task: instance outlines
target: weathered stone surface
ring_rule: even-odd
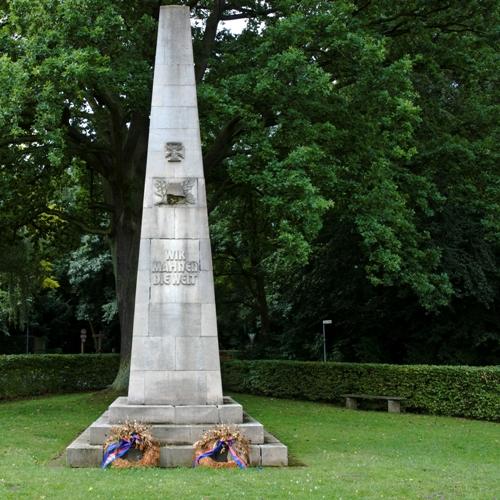
[[[219,394],[222,394],[222,386],[220,374],[220,370],[215,371],[207,371],[205,372],[207,383],[207,399],[209,402],[213,402],[213,404],[220,404],[222,401]]]
[[[165,146],[166,142],[175,141],[182,142],[185,150],[185,159],[181,164],[184,168],[188,168],[190,164],[199,159],[198,166],[201,168],[199,177],[203,177],[203,169],[201,151],[200,147],[201,143],[201,139],[199,130],[193,129],[150,129],[148,148],[147,166],[148,170],[147,175],[152,176],[148,168],[155,166],[152,162],[153,158],[152,153],[159,152],[165,161],[164,164],[166,169],[171,169],[174,165],[168,163],[165,157]],[[169,175],[169,171],[162,171],[161,175],[165,174]]]
[[[178,370],[192,370],[215,371],[219,369],[219,359],[218,342],[216,337],[177,337],[175,340],[175,368]]]
[[[87,429],[68,446],[66,450],[66,461],[68,466],[77,468],[86,467],[97,467],[102,462],[103,452],[102,446],[93,446],[89,444],[90,431]]]
[[[208,430],[214,427],[217,422],[221,422],[224,413],[222,407],[232,411],[236,419],[240,418],[241,405],[230,398],[224,397],[224,405],[176,407],[166,405],[146,406],[128,404],[125,397],[117,398],[106,412],[67,448],[67,464],[73,467],[98,467],[102,459],[102,445],[110,434],[111,428],[119,422],[127,420],[136,420],[135,416],[139,415],[142,422],[150,423],[152,434],[168,451],[162,451],[165,455],[161,467],[190,466],[192,462],[188,458],[188,449],[192,453],[192,445]],[[283,466],[287,464],[287,448],[272,435],[264,431],[262,424],[246,415],[243,422],[227,422],[237,425],[239,429],[250,441],[250,463],[254,466]],[[211,422],[195,423],[180,423],[194,420],[212,420]]]
[[[203,423],[218,422],[219,417],[217,405],[187,405],[185,406],[175,406],[175,422],[179,424],[190,423]]]
[[[234,404],[230,404],[218,405],[219,417],[219,422],[223,424],[240,424],[243,420],[243,409],[241,405],[236,403]]]
[[[346,408],[351,409],[357,409],[358,405],[357,400],[353,398],[346,397]]]
[[[154,76],[142,224],[129,390],[129,403],[148,405],[216,405],[222,403],[222,390],[218,349],[214,286],[197,104],[189,9],[181,6],[166,6],[160,8],[160,15]]]
[[[280,443],[278,439],[273,435],[267,431],[264,431],[264,437],[265,443]]]
[[[268,444],[264,444],[260,446],[261,454],[261,466],[288,466],[288,458],[287,447],[280,443],[270,443]]]
[[[206,207],[187,207],[185,208],[176,208],[175,211],[174,230],[175,238],[179,239],[188,238],[193,238],[200,239],[200,238],[209,239],[208,223],[203,222],[208,220],[207,210]]]
[[[261,445],[250,445],[249,461],[251,466],[257,467],[262,465],[261,458]]]
[[[152,107],[173,107],[177,106],[184,107],[197,107],[197,98],[195,85],[186,85],[179,88],[173,86],[157,87],[153,89],[152,102]]]
[[[151,304],[149,335],[154,336],[183,337],[200,337],[202,333],[201,327],[202,321],[202,309],[203,305],[198,303],[160,303],[156,304]]]
[[[214,302],[213,277],[211,271],[199,271],[194,285],[180,285],[175,286],[169,285],[151,286],[151,303],[207,303]],[[214,325],[202,325],[202,328],[214,328]]]
[[[175,230],[175,222],[174,218],[175,208],[171,206],[169,207],[162,207],[161,209],[157,207],[143,207],[141,236],[143,238],[174,238]]]
[[[122,423],[128,420],[131,421],[137,420],[147,423],[154,423],[177,424],[186,423],[193,424],[197,423],[206,424],[216,424],[220,423],[235,424],[241,424],[243,421],[243,411],[242,406],[230,398],[224,398],[224,404],[219,404],[209,405],[210,410],[206,412],[198,412],[205,405],[196,405],[192,406],[184,405],[181,410],[175,411],[175,406],[169,405],[144,405],[143,403],[135,404],[125,397],[118,397],[110,406],[106,416],[110,424]],[[247,416],[245,421],[251,424],[256,421]],[[189,414],[195,415],[192,420],[186,420]],[[215,413],[211,410],[215,408]]]
[[[98,467],[102,460],[103,453],[101,445],[90,445],[86,439],[80,437],[74,442],[79,441],[77,446],[70,445],[67,450],[67,464],[71,467]],[[251,466],[284,466],[288,465],[285,446],[262,444],[251,444],[249,457]],[[177,445],[173,444],[167,445],[160,447],[160,467],[191,467],[194,459],[194,450],[192,444]]]
[[[134,355],[131,361],[131,370],[145,371],[148,370],[174,370],[176,365],[175,354],[176,345],[175,338],[166,336],[160,337],[147,336],[149,337],[136,336],[133,341]]]
[[[153,106],[150,118],[150,126],[155,129],[195,129],[198,125],[198,111],[196,106],[160,106]],[[193,68],[187,68],[187,70],[191,72]],[[171,66],[164,66],[168,70]]]
[[[388,400],[388,412],[393,413],[399,413],[401,412],[401,408],[400,401],[396,400]]]
[[[210,240],[206,238],[199,239],[200,257],[200,270],[207,271],[212,271],[212,256]]]
[[[193,65],[189,64],[173,64],[169,65],[159,65],[155,67],[153,86],[180,86],[193,85],[195,84],[194,71]],[[156,127],[159,128],[167,128],[165,127]],[[193,127],[185,127],[188,128],[195,128]]]
[[[160,466],[169,468],[174,467],[188,467],[192,466],[194,457],[194,450],[192,445],[178,445],[176,446],[165,446],[160,449]]]
[[[164,422],[173,423],[175,420],[175,411],[173,406],[169,405],[150,405],[146,406],[142,403],[134,404],[125,397],[119,397],[110,405],[108,414],[110,424],[122,423],[126,421],[140,421],[146,423],[159,423]]]
[[[238,427],[244,427],[246,430],[248,436],[252,443],[257,444],[265,442],[264,428],[261,423],[257,421],[251,417],[246,413],[244,416],[244,423],[239,425]]]
[[[286,447],[270,441],[261,424],[243,414],[242,406],[230,399],[222,397],[211,248],[210,243],[191,38],[189,8],[182,6],[165,6],[160,8],[160,15],[151,111],[135,307],[131,364],[128,398],[118,398],[104,415],[67,448],[67,462],[72,467],[98,467],[102,459],[102,444],[108,436],[112,426],[127,421],[136,421],[151,424],[154,437],[167,444],[161,448],[161,467],[192,466],[193,444],[207,430],[220,423],[238,424],[241,430],[251,441],[251,464],[256,465],[284,465],[286,461]]]
[[[170,425],[153,425],[152,430],[153,436],[157,439],[162,443],[169,444],[188,444],[190,445],[194,442],[191,437],[192,433],[192,425],[183,425],[174,424]]]
[[[149,407],[149,414],[152,420],[159,420],[163,423],[150,422],[152,436],[164,444],[191,444],[200,439],[204,432],[212,428],[218,423],[224,423],[237,424],[239,430],[254,444],[263,444],[265,437],[264,429],[261,423],[247,417],[246,422],[230,421],[223,422],[221,408],[213,406],[197,406],[193,407],[179,407],[167,413],[163,412],[161,408],[156,407],[156,413],[153,413],[153,407]],[[89,428],[89,444],[94,445],[102,445],[110,435],[112,427],[117,424],[111,420],[111,410],[100,416]],[[236,403],[224,405],[233,409],[237,407],[241,410],[241,406]],[[122,405],[123,410],[130,410],[130,406]],[[115,402],[113,407],[114,409],[121,404]],[[171,423],[164,423],[164,419],[168,419]],[[192,423],[192,421],[202,421],[202,423]],[[118,418],[120,422],[128,419]],[[266,433],[266,442],[269,435]]]
[[[135,307],[134,320],[134,338],[141,336],[149,336],[149,304],[145,303],[140,304],[136,303]]]

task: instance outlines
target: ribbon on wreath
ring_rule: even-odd
[[[132,433],[129,439],[122,439],[118,442],[113,442],[108,445],[105,451],[101,466],[103,469],[110,465],[113,461],[124,456],[135,444],[140,442],[141,440],[140,436],[136,433]]]
[[[233,460],[240,469],[243,469],[247,467],[247,465],[243,459],[239,457],[237,453],[233,447],[234,442],[233,438],[226,441],[224,440],[218,440],[215,445],[212,449],[200,455],[195,459],[194,466],[199,465],[200,460],[204,458],[217,456],[224,448],[227,448],[228,452]]]

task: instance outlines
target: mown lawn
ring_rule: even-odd
[[[109,393],[55,396],[0,404],[0,428],[2,432],[0,451],[0,498],[67,498],[71,500],[81,498],[247,498],[401,498],[446,499],[467,498],[490,499],[500,498],[500,428],[498,424],[460,419],[379,412],[352,411],[325,404],[272,399],[245,395],[234,395],[252,416],[263,422],[267,428],[289,446],[292,467],[280,469],[217,470],[187,469],[121,470],[69,469],[59,457],[67,445],[103,411],[113,397]]]

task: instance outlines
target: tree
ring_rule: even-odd
[[[47,242],[39,241],[34,244],[29,237],[25,237],[16,241],[3,240],[0,244],[0,332],[4,335],[10,335],[11,330],[25,331],[28,338],[30,329],[35,322],[35,308],[34,303],[38,294],[42,291],[57,289],[60,285],[53,274],[53,264],[44,258],[51,255],[47,248]]]
[[[498,176],[493,155],[493,25],[490,13],[497,9],[493,1],[449,2],[435,7],[421,0],[403,3],[275,0],[197,1],[187,1],[200,23],[194,30],[196,66],[202,124],[205,166],[216,255],[216,270],[223,300],[245,304],[245,316],[260,327],[262,335],[272,341],[273,320],[288,317],[294,304],[284,283],[302,283],[301,271],[333,241],[323,238],[337,228],[351,245],[345,251],[355,256],[363,287],[406,294],[425,310],[433,311],[448,305],[461,285],[471,283],[473,265],[465,271],[445,240],[449,230],[443,220],[474,221],[472,234],[481,234],[481,255],[498,256]],[[0,3],[0,166],[14,194],[7,196],[5,227],[11,230],[27,226],[47,230],[43,221],[49,214],[109,239],[114,267],[121,332],[122,365],[116,386],[125,384],[131,343],[132,318],[156,26],[159,2],[80,0],[76,3],[56,0],[14,0]],[[497,281],[484,266],[487,279],[467,287],[493,299]],[[239,35],[220,28],[223,21],[248,18],[247,28]],[[85,186],[69,204],[62,194],[69,185]],[[479,175],[471,176],[468,167],[472,160],[482,167]],[[468,248],[462,247],[473,263],[479,262]]]
[[[121,329],[121,365],[116,387],[126,385],[131,344],[134,294],[147,140],[156,22],[160,2],[105,2],[97,0],[83,0],[75,4],[56,0],[16,1],[0,3],[0,46],[3,54],[0,60],[0,129],[2,153],[1,166],[17,186],[24,176],[32,198],[22,207],[15,206],[10,227],[37,224],[40,218],[50,214],[77,225],[84,231],[107,236],[110,243],[115,271],[116,290]],[[53,199],[51,188],[56,179],[82,167],[91,181],[90,194],[95,196],[83,212],[67,210]],[[198,81],[202,80],[215,40],[218,24],[225,12],[234,10],[232,5],[218,1],[208,4],[212,9],[207,11],[205,2],[191,2],[207,19],[196,70]],[[207,152],[211,164],[216,163],[229,152],[237,120],[225,127],[214,141],[215,149]],[[240,2],[237,7],[242,12],[248,8],[264,12],[257,2]]]
[[[495,88],[497,54],[493,18],[499,6],[486,2],[447,2],[435,7],[422,2],[406,2],[400,7],[388,2],[365,2],[358,11],[366,27],[384,43],[387,61],[395,61],[407,55],[411,63],[409,75],[414,93],[413,102],[418,109],[411,139],[415,153],[403,163],[380,177],[381,187],[390,182],[389,191],[364,190],[349,173],[349,181],[359,194],[350,197],[351,211],[339,206],[340,195],[316,247],[317,258],[311,262],[299,281],[300,285],[309,283],[308,298],[316,307],[306,304],[303,290],[295,287],[296,297],[289,297],[298,313],[293,318],[293,331],[290,349],[299,352],[304,333],[319,318],[329,316],[337,317],[335,335],[346,359],[380,361],[496,363],[500,354],[499,332],[493,320],[498,306],[498,199],[498,150],[495,146],[497,103]],[[441,283],[424,279],[416,273],[415,256],[421,263],[425,254]],[[380,277],[369,272],[369,283],[365,279],[365,270],[386,261],[395,265],[393,272]],[[413,233],[422,241],[416,246],[403,237],[413,225]],[[366,212],[367,193],[372,200]],[[393,203],[399,199],[401,209]]]
[[[71,254],[69,259],[63,263],[64,270],[69,279],[72,293],[77,299],[75,315],[78,320],[87,322],[90,328],[91,335],[94,337],[105,329],[109,331],[110,326],[116,318],[117,314],[116,296],[111,285],[113,281],[111,256],[109,250],[103,247],[103,241],[97,235],[83,235],[80,247]]]

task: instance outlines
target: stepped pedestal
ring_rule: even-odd
[[[213,274],[193,60],[189,9],[184,6],[162,6],[160,12],[152,100],[135,305],[130,377],[128,397],[117,399],[104,414],[67,448],[67,462],[72,467],[98,466],[102,457],[102,446],[113,425],[133,420],[151,425],[153,434],[161,443],[161,465],[167,467],[192,464],[193,444],[207,430],[218,424],[235,424],[251,441],[251,465],[287,465],[287,448],[263,430],[262,425],[245,415],[240,405],[222,395]]]
[[[145,407],[149,409],[156,408],[157,414],[151,413],[152,417],[149,421],[153,437],[160,442],[160,467],[192,466],[194,457],[193,443],[200,439],[204,432],[221,423],[227,423],[227,416],[236,417],[237,422],[232,421],[251,443],[250,448],[250,466],[284,466],[288,465],[287,447],[282,444],[273,436],[264,430],[262,424],[253,419],[242,411],[242,407],[231,399],[224,397],[224,404],[215,408],[215,413],[210,413],[209,423],[181,423],[190,419],[185,416],[190,414],[194,416],[193,420],[200,420],[200,415],[207,414],[199,411],[199,407],[193,406],[177,406],[169,417],[163,420],[161,412],[166,409],[159,407]],[[116,418],[116,408],[124,409],[124,398],[118,398],[102,416],[98,419],[67,448],[67,462],[73,467],[96,467],[100,465],[103,455],[103,444],[108,437],[113,425],[117,425]],[[115,417],[111,416],[113,406],[115,410]],[[145,422],[141,413],[141,422]],[[117,421],[122,421],[120,416]],[[179,418],[175,417],[176,412]]]

